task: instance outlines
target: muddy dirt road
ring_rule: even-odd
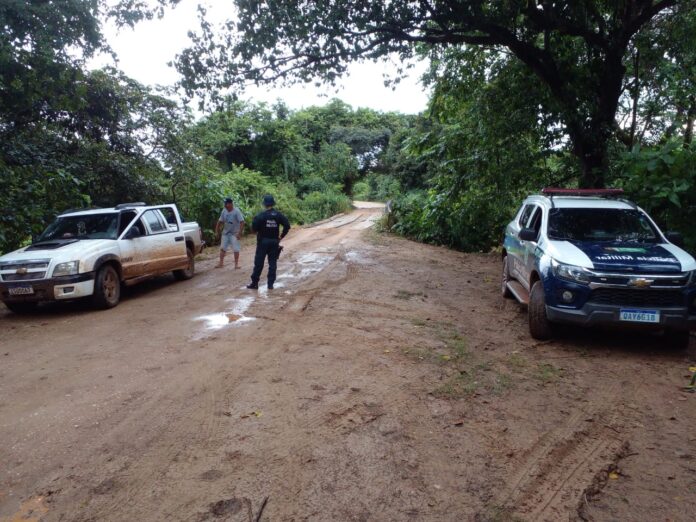
[[[24,318],[0,311],[0,521],[162,521],[255,520],[267,498],[260,521],[652,520],[693,521],[696,502],[696,395],[681,392],[696,358],[695,342],[686,353],[666,350],[651,336],[569,330],[555,342],[537,343],[528,338],[524,312],[498,295],[499,262],[495,256],[462,254],[376,233],[369,228],[381,209],[363,208],[311,228],[294,229],[287,240],[276,291],[246,291],[253,251],[250,243],[242,253],[243,270],[214,269],[214,250],[199,260],[197,277],[182,283],[166,277],[129,290],[118,308],[100,313],[80,303],[46,309]]]

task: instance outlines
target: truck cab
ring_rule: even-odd
[[[121,284],[130,285],[171,271],[179,279],[187,279],[193,276],[195,268],[195,256],[203,247],[200,229],[196,223],[182,223],[178,210],[175,205],[148,206],[143,203],[120,204],[112,208],[67,211],[57,217],[31,245],[0,257],[0,298],[10,310],[20,313],[32,310],[40,302],[66,300],[89,297],[97,308],[110,308],[119,304]]]
[[[664,234],[646,212],[623,197],[618,189],[594,190],[546,189],[541,194],[527,197],[505,231],[502,252],[502,293],[504,297],[513,297],[528,307],[530,334],[537,339],[546,339],[552,336],[555,325],[566,323],[588,326],[601,325],[621,325],[664,330],[671,344],[686,347],[689,342],[689,331],[696,329],[696,262],[693,257],[670,240],[679,241],[677,236]]]

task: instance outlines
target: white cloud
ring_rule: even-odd
[[[324,86],[318,87],[313,84],[286,86],[249,87],[240,97],[247,100],[272,102],[281,98],[293,109],[315,105],[324,105],[329,98],[338,97],[355,107],[368,107],[383,111],[398,111],[406,113],[416,113],[425,109],[429,94],[418,80],[426,67],[426,63],[416,63],[407,76],[393,88],[384,86],[383,73],[394,75],[397,66],[390,63],[363,62],[349,65],[349,74],[337,82],[336,87]],[[178,80],[179,76],[175,69],[167,65],[188,43],[188,32],[199,28],[196,7],[200,0],[183,0],[176,8],[168,10],[163,18],[142,22],[133,29],[118,30],[112,25],[105,26],[104,31],[108,41],[118,58],[118,66],[126,74],[144,84],[170,86]],[[92,69],[112,63],[109,57],[101,56],[89,62]],[[217,13],[209,9],[209,16],[212,20]]]

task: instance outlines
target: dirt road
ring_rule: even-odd
[[[130,289],[118,308],[100,313],[81,303],[49,308],[27,318],[0,312],[0,520],[90,521],[255,520],[267,498],[260,521],[650,520],[693,521],[696,502],[696,395],[681,392],[696,358],[696,346],[682,353],[661,349],[659,337],[568,330],[560,341],[535,343],[527,335],[524,312],[498,295],[499,260],[494,256],[462,254],[369,231],[381,209],[363,208],[311,228],[292,230],[280,263],[277,290],[251,293],[245,289],[253,253],[250,243],[242,253],[243,270],[214,269],[215,251],[200,259],[196,278],[182,283],[165,278]]]

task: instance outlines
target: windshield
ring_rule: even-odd
[[[574,208],[556,208],[549,211],[548,238],[556,240],[613,242],[617,241],[626,242],[634,241],[639,242],[656,242],[660,240],[658,233],[652,225],[646,215],[637,210],[629,209]]]
[[[97,214],[59,217],[50,225],[37,240],[37,242],[62,239],[116,239],[118,230],[118,213],[103,213]]]

